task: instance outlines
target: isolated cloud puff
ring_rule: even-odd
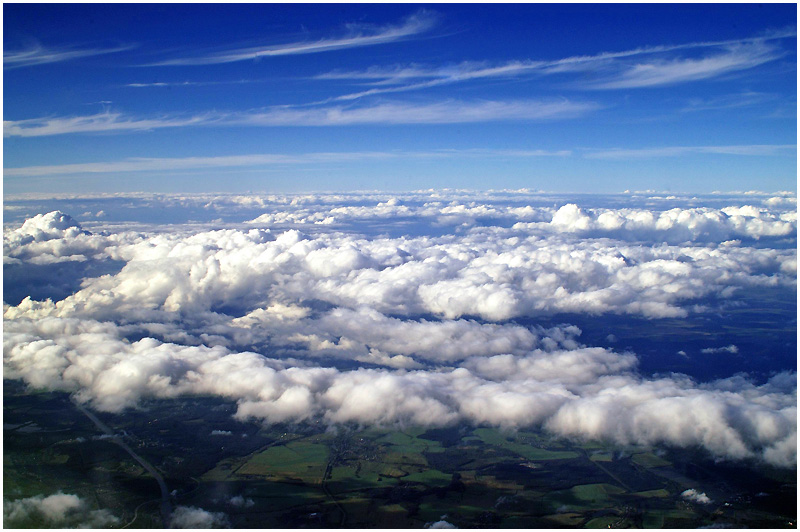
[[[699,492],[694,489],[687,489],[680,494],[686,500],[700,504],[709,504],[713,501],[704,493]]]
[[[210,512],[200,508],[187,506],[178,506],[173,510],[170,522],[170,528],[204,529],[215,528],[229,528],[230,524],[226,514],[219,512]]]
[[[739,352],[738,346],[732,344],[724,347],[705,348],[701,349],[701,353],[707,354],[718,353],[728,353],[735,354]]]
[[[119,519],[106,509],[92,510],[87,502],[77,495],[59,492],[50,496],[39,495],[27,498],[13,500],[3,499],[3,520],[4,526],[26,528],[43,525],[48,527],[67,528],[103,528],[119,524]]]
[[[228,502],[230,505],[239,508],[249,508],[255,505],[255,502],[250,498],[246,498],[241,495],[236,495],[231,498]]]

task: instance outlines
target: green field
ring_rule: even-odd
[[[670,462],[652,453],[642,453],[634,454],[631,458],[632,461],[637,464],[648,468],[663,467],[672,465]]]
[[[611,528],[614,524],[620,520],[619,517],[613,516],[606,516],[592,519],[585,524],[583,528]]]
[[[420,438],[415,434],[410,431],[398,432],[389,432],[377,438],[376,442],[390,445],[392,453],[407,453],[411,455],[418,455],[424,452],[443,452],[444,449],[439,442]],[[416,431],[419,433],[425,432],[423,431]]]
[[[584,512],[588,510],[596,510],[604,508],[615,508],[621,500],[621,495],[625,493],[623,489],[609,484],[601,483],[599,484],[591,484],[577,485],[567,490],[561,490],[550,492],[541,499],[555,510],[578,512]]]
[[[557,451],[545,449],[511,441],[499,431],[495,429],[482,428],[474,430],[474,434],[481,438],[484,443],[500,447],[516,454],[529,460],[555,460],[576,458],[579,454],[574,451]]]
[[[649,510],[644,513],[643,518],[643,528],[686,528],[687,524],[696,518],[696,514],[690,510],[680,509],[669,509],[667,510]]]
[[[644,498],[665,498],[670,496],[670,494],[667,490],[663,489],[659,489],[655,490],[651,490],[633,493],[633,495]]]
[[[297,441],[278,446],[271,447],[260,453],[256,454],[236,471],[236,476],[258,476],[272,478],[281,478],[289,480],[298,480],[311,484],[321,483],[327,462],[329,451],[325,445],[301,441]]]
[[[626,492],[621,488],[608,484],[587,484],[573,487],[571,490],[575,497],[580,500],[593,502],[604,501],[613,495],[617,495]]]
[[[410,474],[402,479],[407,482],[419,482],[431,486],[447,486],[451,481],[452,477],[453,476],[433,469],[429,469],[421,472]]]
[[[408,473],[390,465],[372,462],[361,462],[356,466],[350,465],[333,467],[327,484],[332,493],[341,493],[396,485],[399,478],[405,479]]]
[[[546,519],[551,521],[562,527],[580,527],[584,521],[582,514],[570,512],[568,513],[562,513],[545,516]]]

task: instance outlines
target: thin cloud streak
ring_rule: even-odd
[[[119,52],[133,49],[134,45],[123,46],[112,48],[74,49],[76,48],[48,48],[38,45],[25,50],[11,51],[4,51],[3,58],[3,63],[4,69],[11,69],[72,60],[80,58]]]
[[[333,71],[316,76],[320,80],[373,80],[370,89],[333,98],[327,101],[347,101],[367,96],[416,90],[479,79],[528,75],[550,75],[583,72],[603,73],[604,80],[576,86],[585,90],[656,87],[716,77],[731,72],[748,69],[780,58],[784,53],[768,41],[794,36],[796,32],[785,31],[758,38],[648,47],[619,52],[610,52],[587,56],[575,56],[551,61],[517,60],[495,65],[482,62],[466,61],[454,66],[433,69],[412,65],[384,69],[372,67],[364,71],[346,72]],[[722,48],[724,52],[700,58],[652,59],[631,64],[624,60],[640,56],[654,55],[700,48]]]
[[[543,67],[544,63],[528,61],[514,61],[496,66],[487,66],[472,62],[465,62],[454,68],[447,68],[436,71],[417,71],[417,77],[438,78],[427,81],[392,87],[370,89],[356,93],[344,95],[330,99],[329,101],[348,101],[367,96],[416,90],[477,79],[514,76]],[[412,76],[413,71],[401,72],[400,77],[394,76],[375,83],[375,85],[387,85]]]
[[[690,100],[687,106],[679,110],[682,112],[693,112],[713,110],[719,110],[745,107],[757,105],[770,101],[774,101],[778,99],[777,95],[749,91],[744,93],[727,95],[706,99],[694,99]]]
[[[792,152],[796,152],[797,146],[793,145],[742,145],[720,146],[680,146],[653,148],[631,149],[614,149],[588,152],[583,157],[594,159],[625,159],[671,157],[693,154],[710,154],[752,156],[764,156],[791,155]]]
[[[346,162],[369,160],[437,158],[492,157],[520,158],[539,157],[562,157],[572,155],[570,150],[550,151],[533,149],[527,150],[458,149],[444,149],[439,150],[412,152],[324,152],[292,155],[286,154],[255,154],[211,157],[161,158],[132,158],[121,161],[80,163],[75,164],[10,168],[4,168],[3,173],[5,178],[22,177],[36,177],[93,173],[113,173],[151,171],[166,171],[211,168],[225,168],[257,166]]]
[[[335,39],[324,39],[312,42],[298,42],[281,45],[240,48],[194,57],[177,58],[153,63],[146,66],[206,65],[228,63],[272,56],[306,54],[381,44],[402,40],[427,31],[437,23],[437,17],[432,11],[422,10],[417,13],[406,18],[401,24],[381,27],[372,29],[353,24],[349,27],[354,30],[351,36]]]
[[[130,88],[153,88],[176,87],[204,86],[250,84],[251,83],[264,83],[266,80],[249,80],[244,79],[240,80],[218,81],[193,81],[171,82],[136,82],[123,85],[123,87]]]
[[[105,112],[87,116],[42,118],[13,121],[4,121],[3,137],[34,137],[64,134],[148,130],[177,127],[200,126],[256,126],[265,127],[288,126],[327,126],[389,124],[449,124],[479,122],[565,119],[577,117],[599,108],[598,104],[590,102],[573,102],[563,99],[547,101],[522,100],[469,102],[454,100],[420,104],[403,102],[394,102],[362,107],[333,106],[310,109],[300,109],[293,107],[278,107],[240,112],[211,112],[190,116],[169,116],[154,118],[138,118],[115,112]]]
[[[638,56],[701,48],[713,48],[718,47],[727,48],[744,47],[752,45],[760,46],[769,41],[782,39],[796,36],[796,31],[792,29],[757,37],[733,40],[700,42],[675,45],[664,45],[638,48],[628,51],[603,53],[592,56],[575,56],[551,62],[553,68],[548,72],[566,72],[573,69],[581,71],[586,69],[579,66],[585,63],[592,63]]]
[[[122,173],[126,172],[194,170],[208,168],[223,168],[336,163],[341,162],[355,162],[369,160],[462,158],[468,157],[487,158],[567,157],[573,155],[573,150],[507,149],[475,149],[443,149],[426,151],[322,152],[298,154],[253,154],[207,157],[163,158],[131,158],[120,161],[99,162],[7,168],[3,170],[4,177],[38,177],[92,173]],[[748,156],[768,156],[787,155],[797,150],[795,145],[740,145],[736,146],[691,146],[636,149],[616,149],[586,153],[583,157],[593,159],[619,160],[641,158],[675,157],[693,154],[710,154]]]
[[[30,119],[3,122],[3,137],[34,137],[76,133],[96,133],[100,132],[150,130],[171,127],[183,127],[191,125],[207,125],[219,119],[219,115],[206,114],[183,118],[173,117],[167,117],[148,119],[142,119],[124,116],[120,113],[106,112],[92,115],[72,117],[59,117]]]
[[[540,101],[526,100],[468,102],[453,100],[421,104],[401,103],[386,103],[359,108],[333,107],[314,109],[298,109],[294,108],[274,109],[264,113],[251,113],[238,120],[239,125],[284,126],[320,126],[386,124],[448,124],[505,121],[546,120],[574,118],[599,108],[598,104],[587,102],[573,102],[565,100]]]
[[[784,53],[773,46],[761,43],[731,46],[723,53],[698,59],[682,59],[635,64],[629,66],[621,73],[604,82],[591,85],[588,88],[601,89],[638,88],[670,85],[685,82],[712,78],[732,72],[749,69],[782,57]]]

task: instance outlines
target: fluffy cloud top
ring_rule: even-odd
[[[797,214],[791,212],[775,214],[766,209],[752,206],[728,207],[722,209],[698,208],[685,209],[675,208],[660,212],[640,209],[597,209],[587,212],[574,204],[566,204],[556,211],[548,225],[552,231],[598,236],[609,236],[626,240],[663,241],[673,243],[697,241],[723,241],[738,238],[760,239],[766,237],[797,235]]]
[[[87,234],[72,217],[64,213],[58,211],[54,211],[46,214],[41,214],[27,220],[21,227],[10,234],[10,238],[14,245],[18,245],[33,241],[38,242],[49,240],[56,238],[74,238],[82,234]]]
[[[27,220],[17,229],[4,232],[3,242],[4,252],[4,264],[29,264],[40,265],[74,261],[86,261],[91,259],[116,258],[114,250],[123,243],[117,236],[109,237],[102,235],[95,235],[85,230],[70,216],[59,211],[53,211],[46,214],[39,214]],[[138,235],[128,234],[121,237],[137,240]]]
[[[702,298],[734,298],[741,289],[764,287],[796,288],[796,256],[785,244],[796,240],[796,215],[779,205],[723,207],[687,205],[663,210],[639,206],[582,208],[568,202],[559,207],[523,205],[511,194],[500,202],[465,201],[423,194],[409,198],[329,196],[202,198],[212,216],[223,207],[242,214],[239,223],[217,228],[201,225],[133,230],[106,225],[90,234],[60,212],[37,216],[4,233],[5,259],[17,265],[114,260],[124,265],[117,271],[81,279],[74,293],[58,301],[27,298],[16,305],[4,305],[4,377],[22,379],[33,386],[64,390],[99,410],[120,411],[146,398],[212,393],[238,403],[236,416],[267,422],[318,420],[328,423],[444,426],[462,422],[512,428],[539,426],[557,435],[629,443],[702,447],[718,458],[761,460],[784,468],[796,465],[796,374],[782,372],[759,386],[738,376],[702,384],[680,374],[647,378],[639,374],[637,355],[581,344],[579,328],[567,325],[545,328],[528,323],[551,313],[626,314],[655,319],[703,311],[695,303]],[[223,517],[192,507],[176,512],[178,522],[225,525]],[[405,232],[411,220],[439,229],[439,234]],[[164,202],[197,201],[169,196]],[[251,218],[253,209],[271,211]]]
[[[399,218],[426,219],[433,223],[450,225],[473,224],[486,219],[516,223],[515,228],[545,232],[572,233],[584,236],[611,237],[629,241],[662,241],[673,243],[696,241],[723,241],[738,238],[757,239],[797,234],[797,212],[787,211],[774,212],[770,209],[789,203],[790,198],[776,197],[766,201],[767,207],[757,207],[750,205],[725,207],[721,209],[708,207],[674,208],[661,211],[631,208],[603,208],[583,209],[574,203],[567,203],[559,208],[503,205],[433,201],[415,205],[405,205],[395,198],[369,206],[338,206],[327,208],[303,207],[289,211],[281,210],[263,214],[247,222],[256,225],[267,225],[281,223],[329,225],[354,220],[367,220]]]

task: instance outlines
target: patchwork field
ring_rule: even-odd
[[[411,427],[403,430],[340,428],[337,432],[297,426],[266,427],[236,421],[225,415],[224,403],[206,398],[181,401],[177,410],[155,401],[150,411],[119,416],[99,414],[104,423],[126,436],[122,439],[161,472],[171,491],[169,505],[195,507],[225,515],[229,526],[253,528],[312,527],[351,527],[418,528],[443,519],[462,528],[642,527],[647,528],[708,526],[718,522],[755,523],[779,528],[793,521],[794,478],[784,472],[773,470],[744,481],[740,470],[711,462],[700,455],[666,449],[620,448],[597,442],[560,441],[535,432],[506,432],[492,428],[459,427],[431,430]],[[117,517],[117,526],[160,527],[158,485],[151,475],[121,448],[103,437],[89,419],[80,414],[65,395],[55,392],[27,396],[11,382],[5,389],[4,495],[18,499],[44,493],[70,492],[92,502],[91,512],[106,508]],[[189,454],[198,443],[187,435],[213,433],[221,436],[205,439],[208,452]],[[708,493],[709,504],[694,503],[681,495],[689,487]],[[708,481],[710,468],[723,481]],[[47,526],[40,520],[30,525]]]

